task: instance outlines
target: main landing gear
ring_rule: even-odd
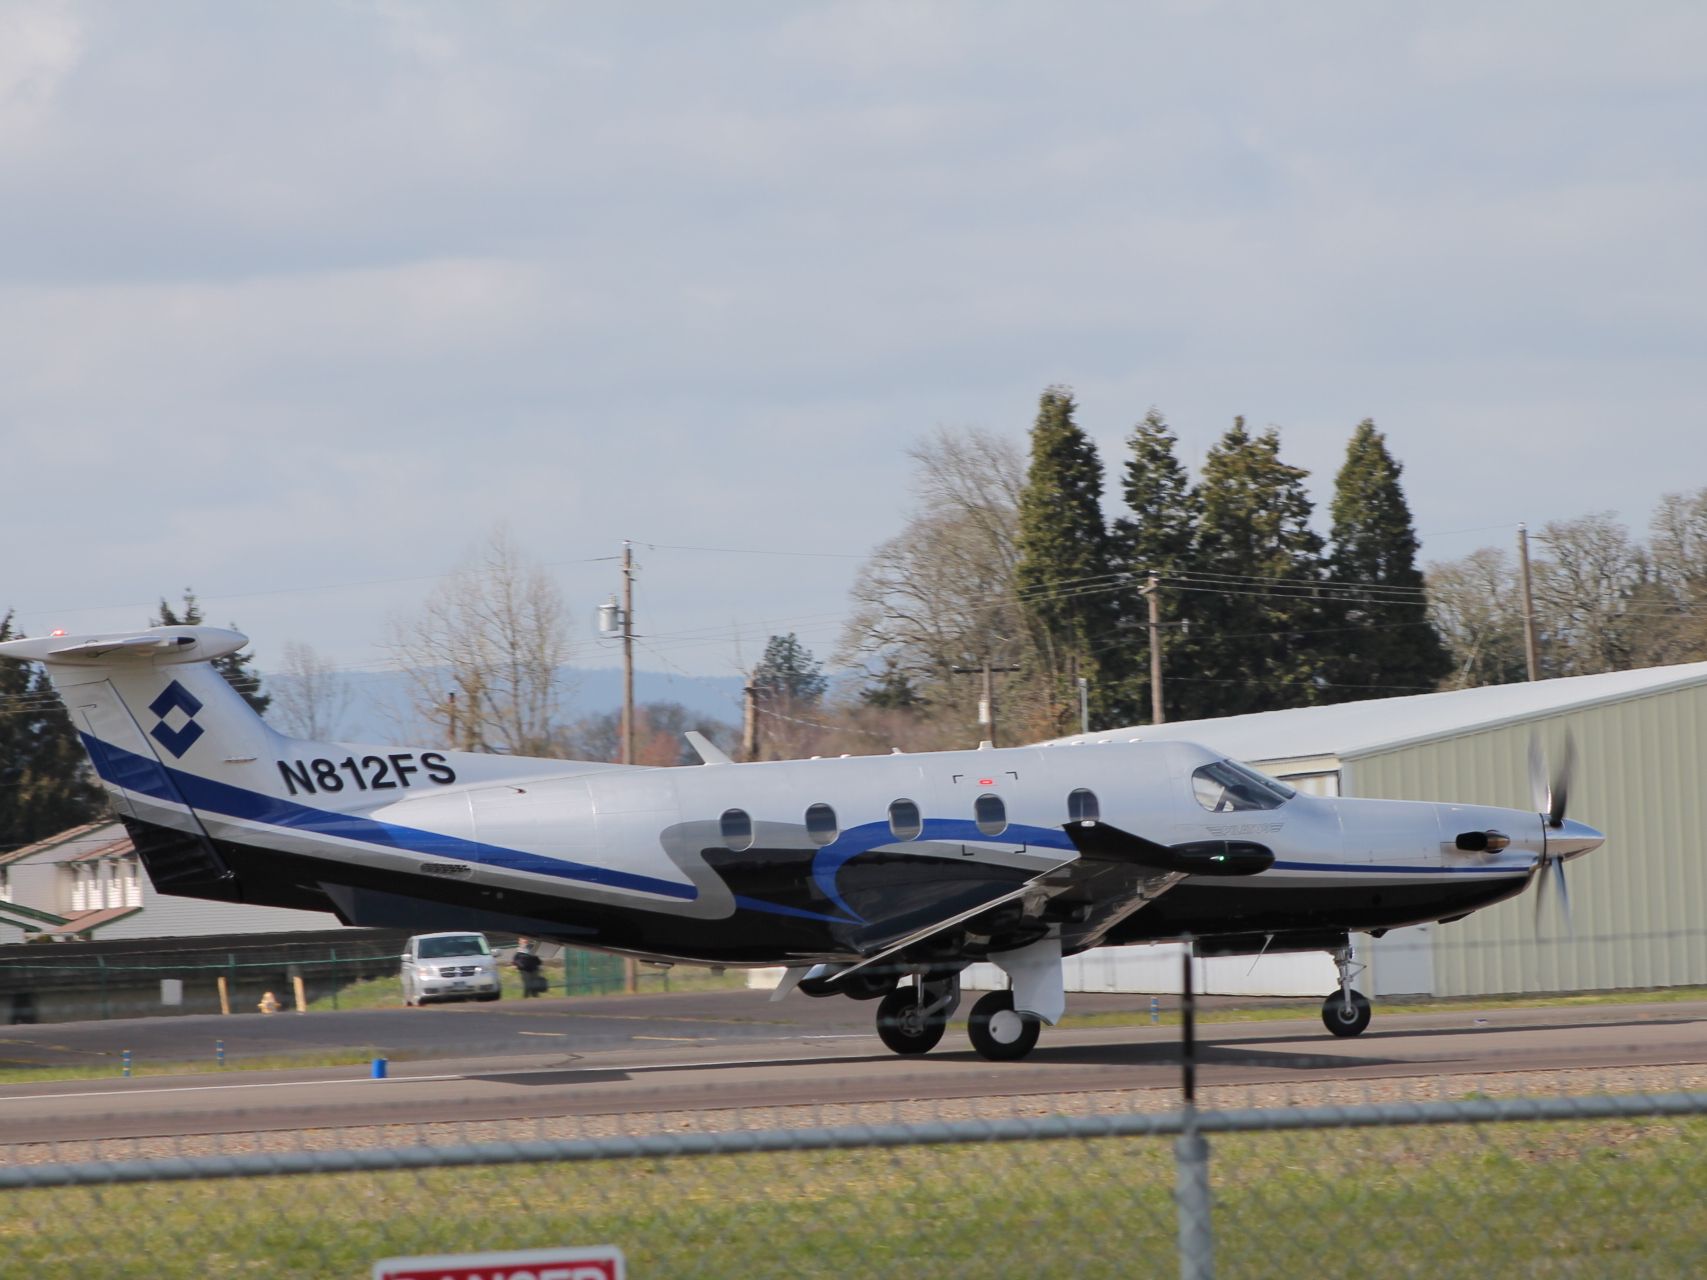
[[[882,998],[877,1010],[876,1029],[886,1047],[900,1055],[919,1055],[927,1052],[939,1043],[946,1029],[948,1021],[960,1002],[959,971],[945,975],[920,975],[913,986],[897,986]]]
[[[1339,973],[1340,989],[1327,997],[1323,1003],[1322,1018],[1327,1030],[1337,1037],[1353,1037],[1362,1033],[1370,1024],[1372,1013],[1370,1000],[1350,985],[1355,977],[1365,971],[1366,967],[1357,961],[1349,942],[1332,952]]]
[[[973,1048],[984,1058],[994,1061],[1012,1061],[1025,1057],[1037,1044],[1043,1023],[1035,1014],[1015,1012],[1013,991],[1004,990],[988,992],[974,1004],[969,1020],[968,1032]]]

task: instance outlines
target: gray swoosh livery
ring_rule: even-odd
[[[426,930],[486,928],[653,959],[789,967],[780,991],[878,999],[878,1032],[897,1053],[933,1048],[959,1001],[959,973],[972,961],[990,959],[1010,974],[1013,990],[984,995],[969,1018],[973,1046],[993,1060],[1022,1057],[1065,1009],[1060,960],[1087,948],[1193,937],[1207,954],[1327,948],[1340,963],[1341,985],[1323,1004],[1329,1030],[1354,1035],[1368,1025],[1369,1002],[1353,989],[1349,933],[1451,918],[1517,894],[1539,874],[1600,845],[1603,837],[1547,802],[1548,812],[1304,796],[1201,747],[1177,742],[1132,742],[737,764],[700,742],[705,766],[662,769],[291,739],[265,725],[209,664],[247,643],[238,632],[184,625],[116,635],[48,637],[0,644],[0,657],[44,663],[160,892],[332,912],[345,923]]]

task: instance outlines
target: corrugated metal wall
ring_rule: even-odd
[[[1531,731],[1538,731],[1553,760],[1559,759],[1567,725],[1575,736],[1578,756],[1568,814],[1608,833],[1604,847],[1567,865],[1575,937],[1567,937],[1557,911],[1550,906],[1537,925],[1533,892],[1435,930],[1436,995],[1561,991],[1707,984],[1707,702],[1707,687],[1699,685],[1345,761],[1344,794],[1403,799],[1433,799],[1529,808],[1528,749]]]

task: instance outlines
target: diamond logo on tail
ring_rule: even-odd
[[[149,709],[158,719],[149,734],[176,758],[181,758],[205,732],[193,719],[204,704],[174,679],[149,705]],[[181,713],[183,721],[175,727],[168,722],[174,712]]]

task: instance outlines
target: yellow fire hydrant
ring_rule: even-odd
[[[257,1007],[264,1014],[271,1014],[277,1011],[282,1007],[272,991],[266,991]]]

